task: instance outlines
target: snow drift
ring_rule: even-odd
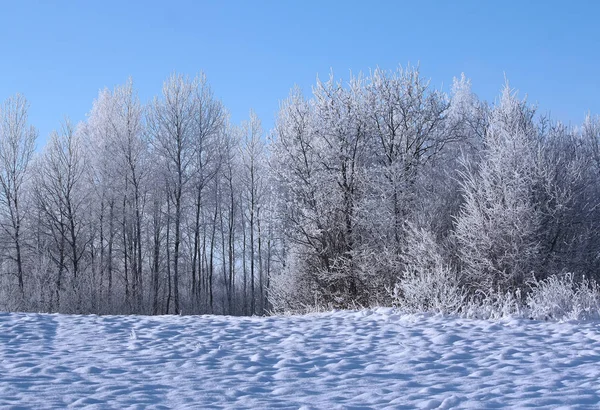
[[[396,408],[405,406],[422,408],[577,407],[597,406],[600,402],[600,324],[593,322],[546,322],[523,320],[486,321],[429,315],[401,315],[390,308],[353,312],[334,312],[301,316],[246,318],[207,316],[189,317],[77,316],[36,314],[0,314],[0,407],[173,408]]]

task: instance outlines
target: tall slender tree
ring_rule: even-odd
[[[57,270],[55,285],[56,308],[60,310],[62,301],[60,295],[63,290],[69,297],[67,311],[77,312],[82,310],[84,285],[86,284],[84,263],[89,240],[89,232],[86,219],[89,195],[89,188],[85,182],[86,164],[85,153],[81,137],[76,132],[67,119],[62,127],[61,133],[54,132],[37,169],[35,188],[37,201],[42,217],[41,223],[45,226],[47,235],[51,244],[51,254]],[[68,288],[64,288],[64,284],[71,284]]]
[[[149,110],[147,119],[149,131],[155,154],[162,158],[162,162],[166,168],[164,174],[165,182],[168,192],[168,199],[171,203],[173,208],[173,246],[171,258],[169,262],[172,267],[173,277],[172,290],[174,313],[179,314],[181,309],[180,298],[180,273],[182,230],[185,201],[184,194],[192,176],[191,172],[194,161],[197,157],[197,136],[195,127],[197,103],[196,96],[200,81],[197,77],[191,80],[180,75],[172,74],[164,84],[162,99],[155,99]]]
[[[8,235],[11,243],[9,247],[10,251],[8,256],[14,263],[18,286],[21,297],[25,296],[23,249],[25,239],[23,234],[24,220],[26,213],[26,209],[23,203],[23,187],[27,173],[35,148],[35,142],[38,134],[36,129],[28,124],[28,114],[29,104],[23,95],[17,94],[4,102],[0,108],[0,210],[1,214],[0,225],[4,233]]]
[[[263,300],[264,294],[264,279],[262,251],[261,213],[265,196],[266,162],[265,143],[261,123],[255,112],[251,110],[249,120],[244,124],[245,138],[242,149],[242,170],[243,179],[241,188],[242,192],[244,215],[247,221],[248,239],[248,246],[250,297],[250,310],[246,312],[250,314],[261,313],[264,306]],[[258,279],[258,299],[255,291],[256,285],[256,279]]]

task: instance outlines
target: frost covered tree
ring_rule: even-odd
[[[184,193],[192,177],[191,172],[197,149],[194,128],[196,103],[195,94],[198,88],[199,82],[198,77],[191,80],[180,75],[173,74],[164,84],[162,99],[156,98],[149,109],[147,121],[154,151],[165,168],[164,177],[168,200],[173,208],[170,216],[173,220],[173,248],[168,262],[172,269],[172,275],[169,279],[169,293],[166,310],[170,312],[171,296],[175,315],[180,312],[180,285],[182,226],[185,202]]]
[[[251,314],[262,313],[265,306],[265,286],[266,280],[264,268],[263,248],[264,244],[263,237],[263,208],[265,204],[265,197],[267,173],[266,162],[266,150],[262,126],[260,120],[252,110],[249,119],[244,125],[245,137],[242,143],[242,179],[241,183],[243,216],[247,232],[245,240],[245,245],[248,262],[244,274],[244,312]],[[248,298],[248,292],[250,301],[249,306],[246,302]]]
[[[88,116],[88,120],[82,125],[82,134],[85,139],[86,150],[89,155],[89,171],[87,175],[88,182],[92,187],[91,195],[93,199],[91,206],[92,218],[90,227],[94,233],[91,243],[92,252],[95,256],[92,268],[98,280],[97,286],[99,294],[107,304],[106,311],[110,312],[115,301],[116,289],[118,262],[117,252],[118,244],[119,206],[118,193],[114,182],[121,180],[114,158],[115,154],[114,139],[114,128],[111,124],[114,120],[114,100],[111,92],[106,89],[100,92]]]
[[[35,143],[37,136],[37,130],[29,124],[28,114],[29,104],[23,95],[17,94],[4,102],[0,107],[0,227],[2,231],[2,235],[7,237],[8,241],[4,246],[6,254],[5,256],[9,261],[10,270],[9,274],[16,276],[21,297],[25,297],[24,270],[24,253],[26,236],[23,230],[25,226],[24,220],[26,216],[27,210],[24,200],[24,186],[28,173],[29,166],[35,149]]]
[[[116,87],[114,91],[105,90],[101,91],[88,117],[88,121],[82,126],[82,132],[86,138],[86,146],[90,153],[90,182],[94,187],[94,193],[96,197],[94,213],[95,225],[93,229],[92,255],[97,262],[93,268],[99,276],[99,287],[106,278],[108,297],[112,299],[113,275],[117,270],[122,278],[125,295],[124,302],[130,311],[141,312],[143,297],[143,218],[149,171],[149,154],[148,145],[144,136],[143,110],[130,79],[124,86]],[[117,260],[115,252],[117,248],[124,257]]]
[[[322,231],[325,248],[321,254],[322,260],[321,270],[316,272],[325,297],[342,305],[363,298],[364,278],[360,275],[355,260],[359,242],[356,221],[357,204],[362,193],[362,175],[366,145],[367,128],[365,110],[363,77],[352,77],[346,87],[332,76],[326,83],[319,81],[313,91],[314,99],[315,153],[321,173],[320,178],[320,194],[327,225]]]
[[[585,119],[581,131],[583,137],[589,145],[592,156],[596,170],[600,175],[600,115],[594,116],[588,114]]]
[[[568,217],[564,221],[563,230],[569,232],[570,240],[557,241],[558,244],[568,244],[556,258],[565,261],[569,261],[573,263],[569,270],[600,280],[600,240],[600,198],[600,115],[593,116],[588,114],[580,128],[574,132],[567,135],[571,138],[559,139],[567,149],[559,149],[561,161],[554,161],[557,165],[556,169],[560,186],[557,190],[563,203],[567,202]]]
[[[194,93],[193,128],[193,143],[195,150],[191,165],[191,181],[193,201],[193,217],[191,229],[193,236],[191,243],[191,283],[190,287],[191,303],[196,312],[202,304],[203,293],[212,300],[212,286],[207,286],[206,274],[207,270],[203,268],[203,261],[207,255],[202,244],[206,242],[205,232],[203,233],[204,219],[207,213],[207,209],[213,209],[209,204],[209,188],[213,186],[221,167],[223,156],[223,143],[226,139],[227,113],[221,102],[215,98],[204,74],[199,75],[197,88]],[[233,263],[230,268],[233,274]],[[212,301],[209,303],[212,309]]]
[[[154,210],[163,214],[162,235],[156,226],[154,244],[163,243],[166,247],[163,253],[165,259],[162,271],[166,273],[166,304],[163,311],[180,313],[183,308],[193,312],[214,310],[215,273],[225,266],[225,257],[222,245],[223,233],[218,225],[221,221],[219,214],[222,209],[220,190],[223,186],[219,180],[224,168],[226,146],[230,141],[231,134],[227,132],[228,116],[221,102],[215,98],[203,73],[192,79],[173,74],[164,84],[162,98],[154,100],[147,112],[147,131],[150,138],[151,151],[158,173],[162,173],[162,181],[157,181],[165,190],[166,203],[162,207],[156,204]],[[157,257],[154,270],[161,262]],[[226,282],[219,282],[221,286],[226,286]],[[155,255],[161,251],[156,247]],[[223,263],[217,266],[217,259]],[[153,220],[158,221],[159,214]]]
[[[410,246],[405,235],[408,223],[417,223],[440,211],[441,207],[435,209],[427,203],[436,198],[434,183],[428,185],[441,165],[449,165],[441,156],[449,145],[472,138],[465,133],[464,119],[476,106],[475,101],[462,101],[462,106],[453,105],[445,94],[431,89],[416,69],[410,68],[391,73],[377,69],[370,77],[352,77],[346,86],[332,78],[325,83],[319,81],[313,91],[313,98],[306,101],[297,90],[281,108],[272,149],[272,164],[284,201],[281,211],[290,245],[287,261],[301,264],[295,268],[285,266],[290,271],[304,272],[302,280],[298,282],[304,303],[314,303],[315,295],[325,303],[344,305],[359,303],[368,304],[386,297],[383,289],[394,285],[403,271],[402,255]],[[466,100],[470,95],[465,91],[456,95]]]
[[[455,217],[459,212],[462,202],[462,196],[460,192],[460,180],[461,158],[467,157],[474,158],[481,147],[489,115],[487,104],[480,101],[471,89],[471,82],[463,75],[459,78],[454,79],[450,95],[448,108],[444,113],[444,121],[440,135],[442,147],[422,168],[420,177],[417,184],[419,188],[418,193],[420,199],[413,223],[435,234],[438,239],[445,242],[445,247],[452,246],[451,233],[454,227]]]
[[[278,304],[285,308],[296,301],[300,304],[313,300],[316,289],[315,271],[320,269],[326,258],[327,240],[325,233],[327,226],[320,182],[322,172],[316,150],[317,139],[314,131],[314,110],[310,102],[304,98],[300,90],[296,87],[281,105],[270,147],[271,155],[270,163],[273,177],[277,184],[278,202],[278,219],[282,220],[281,227],[286,237],[282,258],[283,270],[274,279],[273,292],[280,295]]]
[[[133,309],[138,312],[142,310],[143,296],[143,243],[142,218],[145,208],[145,197],[147,187],[148,165],[148,152],[147,143],[143,134],[145,130],[144,125],[141,105],[130,80],[125,86],[116,88],[113,95],[115,102],[115,116],[112,126],[114,130],[116,155],[114,159],[118,162],[121,168],[120,173],[122,180],[120,193],[122,198],[123,212],[122,232],[125,264],[124,270],[126,279],[131,277],[131,292]],[[131,275],[127,275],[128,271],[131,271]],[[129,281],[125,281],[127,286]]]
[[[421,77],[418,68],[410,67],[392,72],[376,69],[369,78],[365,87],[365,111],[368,127],[367,193],[359,209],[362,215],[361,222],[366,231],[365,268],[379,270],[377,288],[391,287],[399,277],[402,269],[401,257],[412,245],[406,236],[408,224],[428,224],[437,217],[440,210],[432,207],[440,197],[435,191],[446,188],[447,180],[437,186],[436,171],[445,172],[448,168],[441,157],[451,144],[466,138],[462,133],[463,118],[457,116],[468,107],[458,107],[442,92],[432,89],[429,83]],[[463,101],[462,106],[469,105],[471,101]]]
[[[456,136],[446,129],[446,117],[449,105],[445,95],[430,88],[429,83],[421,77],[417,68],[410,67],[391,73],[378,69],[374,71],[367,87],[368,115],[371,126],[371,148],[374,162],[371,167],[372,183],[383,206],[376,210],[383,219],[376,230],[390,230],[387,240],[394,243],[397,251],[401,251],[405,228],[410,212],[414,210],[417,191],[417,182],[424,165]]]
[[[535,198],[535,192],[538,188],[537,133],[533,118],[535,112],[526,102],[518,99],[517,94],[506,85],[503,89],[499,103],[493,110],[484,136],[483,147],[478,162],[466,163],[462,183],[464,204],[456,220],[456,236],[464,281],[469,286],[476,289],[502,289],[522,287],[526,278],[535,272],[540,251],[539,244],[540,215]]]
[[[36,168],[35,181],[35,192],[36,204],[39,209],[39,224],[44,235],[38,239],[43,241],[53,263],[54,293],[53,309],[61,311],[77,312],[82,310],[83,296],[84,290],[94,292],[94,289],[83,289],[87,282],[84,276],[86,272],[85,258],[89,241],[87,210],[89,203],[89,188],[85,180],[86,164],[85,151],[81,138],[67,119],[59,133],[54,131]],[[64,293],[66,300],[61,297]]]
[[[215,296],[221,299],[221,311],[231,313],[238,310],[234,302],[237,269],[236,268],[239,256],[243,252],[238,252],[239,234],[241,222],[240,220],[242,211],[241,207],[240,162],[240,144],[241,136],[239,130],[235,127],[228,127],[226,131],[221,134],[219,171],[214,182],[213,196],[212,227],[209,241],[210,245],[208,270],[209,276],[209,294],[210,308],[213,313],[216,309]],[[217,260],[220,256],[221,262],[220,267]]]

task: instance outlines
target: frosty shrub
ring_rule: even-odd
[[[498,290],[488,292],[478,291],[467,300],[461,311],[461,316],[476,319],[498,319],[512,317],[519,317],[523,316],[523,305],[521,292],[518,288],[516,291],[502,291]]]
[[[286,275],[286,270],[283,274],[274,275],[271,279],[271,285],[269,289],[269,300],[272,309],[272,313],[282,313],[290,311],[296,311],[302,309],[303,303],[299,301],[296,293],[299,283],[299,278],[290,274]]]
[[[600,319],[600,293],[597,283],[584,277],[579,282],[571,272],[560,276],[551,276],[544,280],[534,283],[526,301],[530,317],[537,320],[585,320]]]
[[[455,314],[459,312],[466,299],[466,293],[460,284],[457,274],[445,263],[440,247],[431,233],[425,230],[410,226],[407,233],[408,246],[404,257],[405,269],[400,282],[393,288],[392,297],[397,306],[411,312],[429,312]]]
[[[455,314],[459,312],[466,298],[466,293],[458,283],[455,273],[446,266],[439,266],[432,270],[420,271],[413,269],[407,270],[402,281],[394,287],[392,296],[396,304],[401,308],[410,312],[430,312],[450,314]]]
[[[316,287],[314,278],[308,272],[315,270],[302,254],[292,253],[289,258],[289,264],[277,274],[272,276],[269,288],[269,302],[271,306],[270,313],[281,314],[298,314],[325,311],[330,310],[330,305],[324,301],[318,288]]]

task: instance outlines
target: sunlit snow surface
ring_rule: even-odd
[[[600,408],[600,323],[554,323],[519,320],[499,322],[444,318],[433,316],[404,316],[387,309],[357,312],[339,312],[293,317],[241,318],[208,316],[194,317],[73,316],[25,314],[0,314],[0,408],[154,408],[323,408],[496,408],[501,407]]]

